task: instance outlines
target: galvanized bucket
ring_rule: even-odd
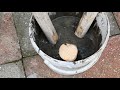
[[[73,62],[69,62],[58,60],[49,56],[46,54],[41,50],[40,49],[35,42],[34,34],[35,32],[33,27],[32,26],[32,22],[31,24],[32,18],[33,17],[32,15],[30,20],[29,27],[29,34],[31,42],[35,50],[43,59],[45,64],[51,69],[55,72],[63,75],[73,75],[84,72],[85,71],[92,67],[99,59],[102,53],[106,46],[109,39],[110,31],[110,26],[108,18],[106,13],[105,12],[101,12],[96,18],[97,24],[99,26],[100,30],[100,32],[102,36],[101,46],[97,52],[90,56],[82,60],[75,61],[73,64]],[[51,15],[53,14],[51,13],[50,13]]]

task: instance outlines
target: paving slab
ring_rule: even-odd
[[[31,14],[30,12],[14,12],[13,15],[14,20],[17,32],[20,42],[20,44],[22,52],[23,57],[31,56],[37,54],[33,48],[33,47],[30,41],[29,36],[29,25]]]
[[[23,69],[22,62],[21,61],[17,61],[19,62],[10,63],[2,65],[0,65],[0,78],[25,78],[25,77]]]
[[[40,56],[37,55],[33,57],[28,57],[23,60],[24,61],[25,71],[28,78],[120,78],[120,35],[116,35],[118,36],[113,36],[110,38],[108,43],[107,46],[102,54],[102,55],[98,62],[91,68],[83,73],[75,75],[69,76],[60,75],[54,72],[47,67],[44,63]]]
[[[14,26],[13,18],[12,17],[12,12],[2,12],[4,13],[0,13],[0,64],[3,64],[9,62],[15,61],[21,59],[22,57],[20,49],[18,37],[17,38],[16,30]]]
[[[115,18],[112,12],[107,12],[107,14],[110,24],[110,36],[111,36],[115,35],[120,34],[120,30],[117,23]]]
[[[113,12],[114,15],[120,29],[120,12]]]

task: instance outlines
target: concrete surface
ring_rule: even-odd
[[[120,12],[113,12],[116,20],[119,27],[120,29]]]
[[[2,13],[2,16],[0,20],[1,21],[0,26],[0,64],[4,64],[5,63],[10,62],[21,59],[22,57],[20,49],[19,42],[16,32],[16,30],[14,26],[12,15],[12,13]]]
[[[12,63],[1,65],[0,66],[0,78],[25,78],[25,77],[23,69],[22,62],[20,61]]]
[[[108,17],[110,24],[110,36],[117,35],[115,34],[120,34],[120,31],[114,16],[112,12],[107,12]]]
[[[17,32],[20,43],[21,48],[23,57],[31,56],[36,54],[36,53],[31,44],[29,37],[29,25],[31,14],[32,13],[26,12],[14,12],[13,15],[14,20]]]

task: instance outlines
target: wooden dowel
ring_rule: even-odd
[[[32,13],[34,16],[36,20],[40,26],[45,35],[49,41],[50,43],[55,44],[56,44],[56,43],[58,39],[58,35],[54,27],[50,18],[48,14],[48,12],[32,12]]]
[[[85,34],[86,34],[90,27],[96,17],[98,13],[99,12],[84,12],[82,18],[81,18],[78,26],[76,32],[75,30],[75,35],[80,38],[83,38]]]
[[[59,49],[59,54],[62,59],[66,61],[73,61],[77,58],[78,50],[76,45],[72,44],[71,44],[65,43],[67,44],[62,44]]]

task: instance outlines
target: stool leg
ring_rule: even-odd
[[[48,12],[32,12],[32,14],[33,14],[35,18],[42,30],[49,41],[50,43],[55,44],[56,44],[56,43],[58,39],[58,35],[54,27],[50,18],[48,14]]]
[[[80,38],[83,38],[85,34],[86,34],[90,27],[96,17],[98,13],[99,12],[84,12],[82,18],[81,18],[78,26],[76,32],[75,30],[75,35]]]

